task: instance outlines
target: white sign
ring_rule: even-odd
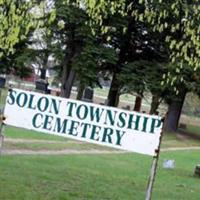
[[[33,92],[16,89],[12,89],[7,96],[6,105],[4,113],[6,118],[5,122],[6,124],[33,130],[57,135],[88,142],[131,151],[151,155],[155,155],[155,152],[158,148],[162,125],[161,117],[157,116],[153,116],[146,114],[118,109],[116,108],[103,106],[95,104],[52,96]]]

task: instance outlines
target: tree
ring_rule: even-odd
[[[140,0],[133,1],[121,0],[117,1],[109,0],[96,1],[92,0],[86,0],[87,11],[96,23],[102,24],[104,17],[111,13],[120,13],[124,16],[127,16],[129,11],[138,3],[142,5],[144,9],[143,11],[136,9],[132,10],[131,15],[136,17],[136,19],[142,22],[145,21],[151,25],[154,31],[159,31],[160,33],[167,29],[168,35],[165,36],[165,39],[171,49],[171,61],[174,65],[173,64],[174,68],[181,68],[185,64],[189,65],[193,70],[197,69],[200,65],[199,54],[200,56],[199,36],[200,30],[199,26],[200,14],[199,10],[200,10],[199,0],[175,0],[171,1],[157,0],[156,1]],[[182,31],[181,37],[177,37],[177,33],[181,33]],[[127,3],[129,4],[127,7]]]
[[[83,48],[87,42],[89,36],[91,36],[89,28],[85,23],[86,23],[88,17],[83,9],[71,1],[59,0],[60,1],[55,1],[56,17],[54,22],[51,28],[55,42],[54,47],[55,45],[55,55],[61,62],[57,63],[60,67],[62,76],[61,81],[62,86],[61,87],[61,96],[65,97],[69,97],[75,76],[75,72],[73,68],[73,64],[75,59],[81,54]]]
[[[149,113],[151,114],[155,114],[157,110],[159,105],[163,99],[164,94],[166,91],[165,87],[161,86],[161,85],[163,73],[166,73],[167,68],[165,64],[161,62],[156,61],[140,60],[131,63],[127,63],[123,68],[122,72],[119,76],[120,81],[122,89],[121,89],[123,93],[128,93],[136,95],[136,98],[134,110],[136,111],[140,111],[142,98],[143,98],[145,93],[148,93],[148,99],[150,94],[152,94],[152,100],[151,107]]]
[[[15,50],[15,52],[11,54],[7,55],[3,55],[0,60],[0,73],[8,74],[11,73],[20,77],[21,78],[25,78],[30,76],[33,70],[32,65],[31,67],[32,59],[32,55],[33,51],[29,49],[28,50],[28,45],[30,44],[28,40],[23,40],[14,45],[13,47]]]
[[[30,1],[22,0],[0,0],[0,11],[1,9],[0,18],[0,58],[1,72],[6,73],[13,72],[21,77],[28,76],[32,71],[30,64],[34,55],[34,51],[30,47],[31,43],[30,39],[32,35],[37,28],[41,27],[44,19],[41,13],[41,9],[43,5],[46,0],[28,0]],[[50,22],[52,19],[52,15],[48,19]]]
[[[165,35],[165,40],[169,47],[170,51],[171,65],[179,71],[182,67],[186,65],[191,67],[195,72],[200,65],[200,61],[199,57],[200,53],[199,38],[200,29],[199,28],[200,16],[200,12],[197,11],[200,9],[199,0],[184,0],[168,1],[164,1],[160,0],[151,2],[142,0],[141,3],[147,5],[144,13],[138,16],[142,21],[146,20],[152,25],[154,30],[161,32],[168,31],[168,34]],[[167,79],[174,79],[170,75]],[[181,76],[176,76],[177,78]]]
[[[147,23],[142,22],[132,15],[132,11],[140,9],[142,13],[144,9],[142,5],[136,3],[130,8],[124,8],[128,10],[128,15],[124,16],[120,14],[108,14],[107,19],[104,19],[106,25],[108,30],[107,31],[110,37],[109,44],[115,48],[118,53],[118,60],[115,66],[111,66],[111,71],[113,75],[111,86],[108,96],[108,106],[117,106],[118,99],[121,92],[121,88],[124,89],[124,87],[130,91],[130,87],[133,93],[133,87],[138,96],[138,105],[141,104],[141,98],[143,95],[145,81],[143,79],[143,75],[139,73],[145,66],[140,65],[149,62],[163,62],[167,60],[168,54],[163,46],[163,39],[155,33],[153,36],[151,29],[149,28]],[[136,106],[136,110],[139,111],[140,106]],[[130,2],[128,0],[127,7],[128,7]],[[134,83],[134,86],[129,86]],[[160,38],[160,42],[158,39],[158,36]]]
[[[54,53],[55,57],[58,62],[57,68],[60,72],[62,78],[61,95],[64,97],[69,97],[73,83],[76,78],[81,86],[80,91],[78,96],[79,100],[85,86],[90,86],[99,85],[98,80],[98,74],[100,70],[103,70],[103,66],[108,62],[113,63],[115,58],[115,53],[113,49],[107,46],[102,41],[101,36],[97,34],[95,36],[92,32],[91,24],[89,24],[89,18],[84,8],[77,4],[73,1],[60,0],[55,2],[56,18],[54,22],[51,27],[51,31],[53,35],[54,41]],[[97,25],[95,28],[98,29]]]
[[[0,57],[7,55],[14,52],[15,51],[14,46],[19,42],[25,38],[29,31],[31,29],[36,26],[34,19],[37,17],[33,15],[32,10],[35,6],[35,2],[32,0],[33,1],[17,0],[0,0],[0,11],[1,9],[0,18]]]
[[[45,0],[43,1],[42,1],[40,6],[37,8],[39,13],[38,20],[39,27],[35,30],[34,30],[33,34],[29,37],[29,41],[31,41],[31,45],[28,47],[32,50],[32,55],[31,55],[33,63],[37,66],[40,71],[40,79],[46,80],[46,72],[49,67],[50,59],[50,58],[53,54],[53,45],[54,39],[50,29],[51,25],[55,19],[56,13],[55,15],[54,2],[50,0]]]
[[[167,115],[171,125],[174,121],[173,130],[177,130],[177,122],[179,118],[182,105],[185,95],[185,90],[178,87],[183,84],[181,80],[182,80],[184,76],[184,67],[189,68],[195,73],[199,68],[200,64],[200,58],[199,60],[200,52],[199,38],[200,30],[199,26],[200,18],[200,6],[198,0],[186,0],[164,1],[160,0],[154,1],[143,0],[135,1],[130,2],[129,6],[125,7],[127,0],[121,0],[117,2],[111,1],[105,1],[97,2],[90,0],[88,0],[89,11],[96,21],[96,22],[101,24],[103,20],[103,16],[107,16],[109,12],[110,13],[117,13],[121,12],[125,17],[129,11],[136,4],[134,3],[138,2],[146,8],[141,13],[138,9],[133,9],[132,16],[135,16],[136,20],[150,24],[153,30],[162,33],[166,31],[165,37],[164,38],[167,45],[170,50],[170,58],[171,64],[170,64],[176,73],[171,73],[169,70],[164,77],[166,81],[162,81],[162,85],[169,83],[171,88],[177,93],[180,98],[178,105],[176,100],[174,101],[174,106],[169,107],[169,111],[175,112],[171,115]],[[177,115],[176,119],[169,117]],[[176,82],[180,82],[181,84],[175,85]],[[171,101],[171,106],[173,103],[173,101]]]
[[[197,10],[200,8],[199,1],[193,0],[189,1],[182,0],[178,1],[161,1],[154,3],[146,2],[146,10],[143,16],[139,16],[142,18],[144,16],[149,23],[153,25],[155,31],[163,32],[168,30],[168,34],[165,35],[165,40],[169,47],[170,53],[171,65],[173,69],[172,72],[169,70],[165,77],[165,85],[169,82],[171,83],[170,87],[175,91],[176,95],[172,95],[168,103],[169,105],[167,119],[166,117],[165,129],[173,132],[177,130],[180,116],[186,93],[192,89],[189,86],[191,82],[194,82],[192,78],[195,71],[197,71],[200,65],[199,54],[200,56],[199,36],[200,30],[198,25],[200,21],[200,14]],[[184,77],[186,73],[189,78]],[[169,92],[172,94],[174,92]]]
[[[185,65],[182,69],[180,74],[178,75],[176,71],[175,71],[173,67],[171,68],[170,72],[176,76],[182,76],[175,79],[174,80],[173,86],[174,85],[176,89],[172,88],[167,91],[164,98],[168,105],[168,112],[166,117],[164,129],[167,131],[172,132],[176,132],[178,128],[179,121],[182,110],[183,104],[187,93],[189,92],[193,92],[197,94],[199,94],[200,88],[200,78],[199,80],[200,74],[200,69],[198,69],[194,72],[192,68],[189,66]]]
[[[116,62],[117,57],[115,52],[113,48],[105,46],[105,45],[96,41],[92,41],[84,47],[79,57],[78,57],[74,60],[73,67],[76,72],[77,76],[77,80],[79,81],[79,87],[80,85],[78,92],[77,99],[81,99],[85,87],[89,86],[93,88],[93,87],[97,86],[102,87],[100,81],[99,83],[99,79],[100,73],[103,74],[103,72],[107,70],[107,66],[110,65],[114,65]]]

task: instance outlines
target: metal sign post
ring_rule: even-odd
[[[6,119],[5,118],[3,114],[3,109],[0,109],[0,154],[1,156],[3,145],[4,137],[3,132],[4,126],[4,122],[2,122]]]
[[[4,137],[2,133],[3,131],[3,126],[4,126],[3,122],[4,118],[3,113],[3,108],[0,108],[0,154],[1,156],[1,152],[2,150]],[[0,103],[2,100],[2,84],[0,83]],[[0,80],[1,83],[3,81]]]
[[[153,188],[154,183],[156,175],[158,163],[160,150],[161,144],[163,133],[163,128],[160,136],[160,139],[158,148],[155,153],[157,154],[153,157],[152,165],[151,167],[150,176],[148,182],[146,193],[146,197],[145,200],[151,200]]]

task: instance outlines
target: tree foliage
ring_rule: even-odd
[[[28,40],[22,40],[13,46],[13,48],[16,50],[11,54],[7,55],[3,55],[0,60],[0,73],[8,74],[10,73],[19,76],[20,78],[24,78],[30,76],[30,73],[31,75],[33,68],[32,70],[31,64],[33,60],[31,59],[33,58],[32,56],[34,52],[30,49],[28,48],[29,42]]]
[[[10,53],[14,51],[14,47],[22,38],[23,40],[25,36],[33,25],[31,20],[33,17],[30,11],[31,8],[32,10],[32,3],[31,1],[15,0],[16,1],[10,0],[0,0],[0,11],[1,9],[0,16],[0,57],[6,54]]]
[[[45,23],[43,14],[41,11],[44,7],[48,1],[46,0],[0,0],[0,57],[4,55],[7,55],[14,52],[15,51],[14,46],[19,42],[25,39],[29,32],[39,27],[44,25],[44,23]],[[55,14],[55,13],[52,12],[49,16],[48,21],[52,21]]]
[[[115,51],[110,47],[105,44],[102,40],[102,36],[101,31],[96,31],[97,34],[93,34],[92,30],[99,30],[99,27],[94,25],[90,24],[90,18],[84,8],[74,1],[59,0],[55,2],[56,17],[54,21],[50,27],[51,32],[54,42],[52,46],[53,53],[57,61],[57,68],[60,72],[62,79],[62,90],[65,90],[71,84],[70,77],[70,73],[74,75],[74,71],[78,80],[78,81],[86,86],[90,85],[91,86],[98,84],[98,72],[102,70],[108,61],[111,65],[115,60]]]
[[[136,0],[132,1],[124,0],[117,1],[109,0],[110,1],[104,0],[100,1],[90,0],[86,0],[87,9],[90,14],[96,21],[96,23],[102,24],[104,18],[110,13],[119,13],[124,16],[125,16],[131,11],[132,16],[134,16],[139,20],[143,22],[145,21],[151,25],[154,31],[162,32],[167,30],[168,34],[165,36],[165,40],[171,50],[170,58],[173,66],[177,68],[177,73],[179,73],[179,69],[182,68],[185,63],[189,65],[192,69],[196,70],[200,65],[200,29],[199,25],[200,21],[200,7],[199,0],[172,0],[168,1],[160,0],[153,1],[147,0]],[[145,9],[141,12],[135,5],[138,3],[143,5]],[[104,26],[104,31],[108,30]],[[129,5],[126,6],[128,1]]]
[[[159,0],[156,2],[152,3],[145,1],[146,9],[144,13],[144,17],[153,26],[154,30],[161,32],[167,30],[169,35],[166,35],[165,39],[169,46],[171,50],[171,61],[173,65],[182,68],[185,63],[195,70],[200,66],[200,32],[199,24],[200,22],[200,5],[198,0],[185,0],[167,1]]]

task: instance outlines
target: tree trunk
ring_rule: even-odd
[[[160,101],[160,97],[156,95],[153,95],[152,97],[151,106],[149,114],[152,114],[150,115],[155,114],[156,114],[157,110],[159,106],[160,102],[159,99]]]
[[[82,83],[80,83],[78,89],[77,97],[76,98],[77,100],[81,100],[83,96],[83,93],[85,89],[85,85]]]
[[[133,110],[139,112],[140,112],[142,103],[142,97],[140,96],[136,96],[134,108]]]
[[[182,89],[179,93],[179,95],[173,100],[169,103],[168,112],[166,116],[165,122],[164,125],[164,130],[168,132],[175,132],[177,131],[180,117],[183,105],[187,91],[184,89]]]
[[[63,63],[62,71],[62,75],[61,84],[62,82],[61,90],[61,94],[59,94],[63,97],[68,98],[70,97],[71,89],[73,82],[71,81],[73,81],[75,77],[75,73],[72,69],[72,59],[74,55],[74,49],[72,50],[71,48],[71,50],[67,55],[66,53]]]
[[[121,68],[122,70],[123,64],[127,61],[127,57],[131,44],[130,42],[132,37],[132,31],[134,30],[135,26],[135,21],[132,17],[132,20],[129,20],[127,29],[126,33],[122,38],[119,49],[120,49],[118,60],[118,62],[116,63],[113,75],[113,77],[107,100],[107,105],[110,106],[117,107],[119,103],[120,89],[120,84],[118,78],[117,80],[117,75],[121,73]],[[131,12],[129,12],[128,15],[131,16]]]
[[[118,107],[120,99],[120,95],[118,91],[117,97],[116,95],[115,107]]]
[[[62,77],[61,96],[67,98],[69,98],[71,93],[71,89],[73,84],[73,82],[75,78],[75,72],[72,68],[72,63],[74,58],[78,53],[75,41],[75,31],[76,29],[75,24],[71,24],[68,28],[69,28],[69,36],[68,41],[66,45],[67,45],[66,54],[63,63]]]
[[[68,80],[71,70],[71,64],[69,55],[65,55],[64,62],[63,60],[62,72],[61,85],[62,83],[61,88],[61,92],[60,96],[65,97],[67,97],[64,95],[70,96],[70,94],[66,94],[66,88],[67,84],[66,84]]]
[[[75,77],[75,71],[71,69],[69,73],[69,75],[65,82],[64,82],[61,92],[61,96],[67,98],[69,98],[71,93],[71,91]]]
[[[48,67],[48,60],[49,54],[48,56],[49,52],[46,52],[44,56],[41,65],[42,63],[42,66],[40,70],[40,79],[45,80],[46,80],[47,76],[46,78],[46,74]]]
[[[41,68],[40,71],[41,75],[40,73],[40,79],[46,80],[46,68]]]
[[[116,107],[118,106],[119,98],[119,84],[116,77],[116,72],[115,74],[114,72],[113,77],[110,88],[107,99],[107,105],[109,106]]]

